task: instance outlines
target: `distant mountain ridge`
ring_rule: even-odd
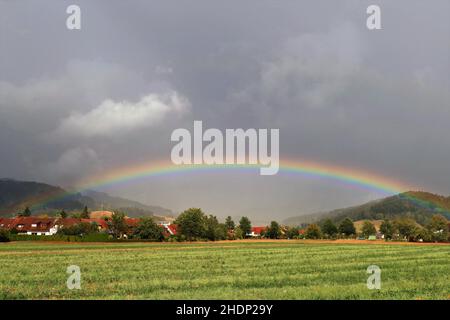
[[[374,220],[393,219],[404,216],[413,218],[419,223],[423,225],[427,223],[433,214],[441,214],[450,219],[450,197],[440,195],[422,191],[411,191],[369,202],[364,204],[325,212],[321,212],[287,218],[283,222],[287,225],[299,225],[307,223],[313,223],[322,221],[328,218],[335,222],[339,222],[348,216],[354,221],[361,220]]]
[[[165,217],[174,215],[171,210],[157,206],[146,205],[136,201],[130,200],[124,198],[111,196],[105,193],[88,190],[80,193],[71,193],[60,187],[44,183],[29,181],[21,181],[6,178],[0,179],[0,216],[6,216],[15,214],[21,211],[26,207],[30,207],[33,214],[38,214],[45,213],[50,215],[63,210],[69,212],[82,210],[86,205],[91,210],[118,210],[123,212],[130,217],[143,216],[158,216]]]
[[[174,213],[169,209],[158,206],[142,204],[140,202],[120,197],[112,196],[106,193],[91,190],[87,190],[80,193],[84,196],[92,199],[105,210],[112,210],[116,209],[127,213],[131,217],[135,216],[148,215],[149,212],[153,213],[153,215],[172,216]]]

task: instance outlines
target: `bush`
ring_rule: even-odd
[[[10,235],[8,231],[3,229],[0,229],[0,242],[9,242],[10,240]]]
[[[92,223],[80,222],[80,223],[67,227],[65,227],[61,228],[58,232],[58,234],[62,235],[66,235],[70,236],[71,235],[75,236],[84,235],[90,234],[99,232],[98,231],[98,226],[96,223]]]
[[[105,242],[112,241],[115,239],[111,239],[108,234],[104,233],[91,233],[93,234],[88,234],[81,237],[80,241],[83,242]]]
[[[20,235],[14,234],[10,235],[10,239],[13,241],[54,241],[77,242],[102,242],[115,241],[115,239],[111,239],[108,234],[102,233],[92,233],[94,234],[83,235],[85,236],[72,235],[68,235],[58,234],[46,236],[44,235],[39,236],[37,235],[28,235],[18,234]]]

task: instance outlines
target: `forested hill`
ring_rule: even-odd
[[[91,210],[119,210],[131,217],[156,215],[161,216],[171,216],[173,211],[157,206],[146,205],[136,201],[129,200],[124,198],[114,197],[104,193],[92,191],[88,191],[81,193],[69,193],[62,188],[48,184],[30,181],[20,181],[9,179],[0,179],[0,216],[10,216],[22,211],[27,207],[31,209],[33,214],[39,214],[44,213],[52,215],[62,210],[67,212],[80,211],[86,206]]]
[[[392,219],[405,216],[413,218],[419,223],[423,225],[427,223],[433,214],[439,213],[450,219],[450,197],[435,194],[421,191],[410,191],[378,200],[372,201],[361,205],[340,209],[333,210],[328,212],[323,212],[293,217],[287,219],[283,222],[288,225],[299,225],[306,223],[318,222],[324,219],[330,218],[333,222],[339,222],[348,216],[354,221],[367,219],[368,220],[373,220]]]

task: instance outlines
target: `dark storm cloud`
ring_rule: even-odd
[[[83,175],[143,161],[168,159],[171,147],[169,139],[172,130],[179,127],[191,128],[193,119],[203,120],[207,127],[228,128],[281,128],[281,156],[298,157],[367,170],[449,195],[448,173],[450,158],[449,121],[450,117],[449,76],[449,1],[376,1],[382,8],[382,31],[368,31],[365,26],[367,1],[188,1],[77,1],[82,10],[82,31],[68,31],[65,27],[65,10],[71,1],[0,1],[0,141],[1,155],[0,176],[42,180],[69,186]],[[221,174],[149,179],[113,188],[108,191],[150,203],[159,204],[178,210],[188,206],[200,206],[219,215],[248,215],[266,219],[354,204],[378,197],[382,194],[349,188],[331,181],[313,180],[302,177],[263,177],[235,174]]]

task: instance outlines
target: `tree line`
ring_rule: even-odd
[[[157,241],[197,241],[202,240],[209,241],[242,239],[251,237],[252,227],[250,219],[244,216],[236,224],[229,215],[222,224],[215,215],[206,215],[200,208],[190,208],[181,213],[174,222],[177,228],[177,235],[168,235],[163,226],[158,225],[152,218],[141,218],[135,227],[130,227],[126,222],[126,217],[124,213],[118,212],[114,213],[111,218],[107,218],[108,233],[112,238],[121,239],[125,238],[130,239]],[[364,221],[360,232],[357,232],[353,221],[347,217],[336,225],[330,218],[325,220],[305,226],[290,227],[281,225],[274,220],[260,232],[259,237],[271,239],[354,239],[358,237],[366,239],[378,233],[373,223],[368,220]],[[380,226],[379,231],[387,241],[392,240],[435,242],[445,242],[450,241],[449,221],[443,216],[439,214],[434,214],[427,225],[422,226],[411,218],[403,217],[383,221]],[[99,226],[94,222],[78,222],[80,223],[58,229],[58,234],[72,236],[83,236],[101,232]],[[8,231],[0,230],[0,241],[6,241],[8,237]],[[88,208],[87,207],[76,217],[83,218],[89,217]],[[22,216],[27,216],[30,211],[27,207]]]

